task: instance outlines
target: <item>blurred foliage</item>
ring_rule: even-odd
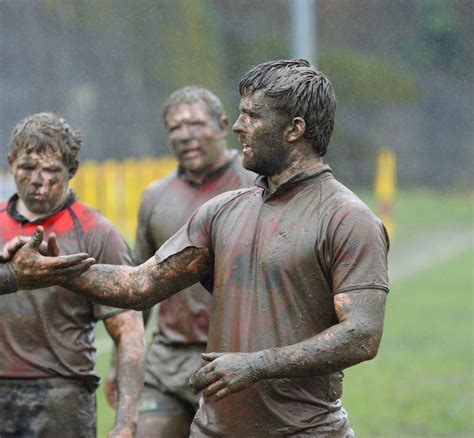
[[[38,0],[34,2],[0,1],[0,102],[0,144],[7,144],[9,133],[15,124],[27,114],[48,110],[62,114],[85,133],[84,159],[100,160],[167,155],[169,151],[167,136],[161,121],[162,104],[171,92],[192,82],[208,88],[221,98],[232,125],[238,113],[238,82],[249,68],[263,61],[292,57],[289,0],[111,0],[89,1]],[[317,45],[316,64],[329,76],[335,87],[338,100],[336,128],[328,156],[341,179],[348,182],[368,183],[372,178],[376,150],[385,145],[393,147],[399,161],[400,180],[413,184],[468,185],[472,158],[472,114],[473,48],[472,27],[474,6],[471,0],[338,0],[337,2],[317,1]],[[0,149],[0,167],[5,168],[6,148]],[[229,134],[230,147],[237,146],[236,136]]]
[[[454,2],[450,2],[443,0],[423,0],[419,6],[417,11],[419,18],[418,34],[410,46],[411,47],[412,61],[414,65],[423,70],[435,68],[447,72],[452,71],[456,58],[456,52],[462,37]]]
[[[379,57],[363,55],[347,48],[343,48],[326,53],[322,53],[319,59],[319,64],[322,70],[330,77],[338,97],[356,102],[362,105],[378,104],[383,103],[402,104],[411,103],[421,97],[421,90],[417,87],[415,75],[401,68],[388,60]]]

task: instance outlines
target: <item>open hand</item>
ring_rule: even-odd
[[[2,254],[14,254],[9,256],[11,258],[8,264],[10,268],[16,275],[18,285],[18,289],[33,289],[57,284],[66,278],[80,275],[96,262],[94,259],[88,257],[88,254],[83,253],[65,256],[58,256],[59,252],[58,246],[54,236],[49,239],[47,244],[42,249],[43,237],[43,227],[38,227],[35,231],[31,239],[19,238],[10,246],[9,244]],[[53,255],[51,256],[44,256],[41,252]]]
[[[203,396],[212,401],[217,401],[222,399],[232,393],[240,391],[250,386],[259,380],[261,376],[261,370],[258,356],[253,353],[203,353],[202,358],[209,363],[197,370],[191,377],[189,383],[196,394],[203,389]]]

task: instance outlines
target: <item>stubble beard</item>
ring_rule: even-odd
[[[242,164],[244,168],[260,175],[271,177],[284,171],[288,166],[288,155],[279,147],[269,146],[263,151],[259,150],[255,150],[251,156],[243,156]]]

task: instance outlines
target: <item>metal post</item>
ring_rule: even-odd
[[[292,50],[293,57],[307,59],[312,65],[316,66],[317,60],[317,31],[316,0],[289,0],[291,20]]]

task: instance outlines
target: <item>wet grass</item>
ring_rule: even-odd
[[[449,193],[445,192],[437,192],[420,189],[403,190],[398,193],[393,204],[394,236],[392,240],[395,245],[401,245],[418,237],[422,233],[442,231],[451,228],[465,228],[474,223],[474,192]],[[372,193],[365,190],[355,190],[356,194],[377,213],[377,202]]]
[[[393,437],[474,437],[473,408],[474,387],[473,374],[473,313],[472,308],[474,251],[470,250],[445,264],[440,265],[406,281],[392,284],[387,311],[384,337],[378,357],[373,361],[347,370],[343,403],[349,412],[354,428],[360,437],[388,438]]]

